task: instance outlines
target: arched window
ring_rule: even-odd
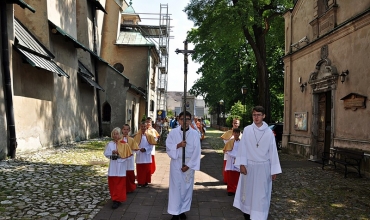
[[[102,121],[109,122],[111,121],[111,107],[109,103],[108,102],[104,102],[106,103],[103,103],[102,110]]]
[[[154,104],[155,106],[154,100],[150,100],[150,111],[154,111]]]

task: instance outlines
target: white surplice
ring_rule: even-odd
[[[254,220],[262,220],[267,219],[271,200],[272,182],[271,175],[278,174],[282,172],[279,159],[274,135],[272,131],[264,121],[262,127],[257,127],[254,123],[244,128],[243,136],[242,136],[234,166],[244,165],[247,169],[247,175],[240,174],[237,189],[234,200],[233,206],[239,209],[244,213],[250,214],[250,218]]]
[[[112,152],[113,150],[117,150],[116,144],[114,141],[110,141],[106,146],[104,153],[105,156],[109,159],[110,159],[108,171],[108,176],[115,176],[122,177],[126,176],[127,164],[127,158],[123,159],[119,158],[116,160],[111,160]],[[132,155],[131,157],[128,158],[132,158]]]
[[[192,198],[194,181],[194,177],[195,171],[200,169],[200,164],[201,148],[199,136],[198,132],[190,128],[186,133],[185,161],[185,164],[189,167],[188,171],[184,172],[181,171],[182,165],[182,156],[183,148],[177,148],[177,144],[183,141],[183,131],[181,130],[181,126],[171,130],[167,137],[166,142],[166,150],[168,155],[171,159],[170,166],[169,191],[168,209],[168,213],[174,215],[178,215],[185,212],[190,210]]]
[[[141,150],[136,151],[136,164],[139,164],[152,163],[152,159],[151,154],[154,145],[151,145],[148,141],[146,136],[142,134],[141,141],[139,147],[139,149],[145,148],[144,149],[147,151],[143,152],[139,151]]]
[[[234,141],[233,149],[230,151],[225,152],[225,154],[227,157],[226,165],[225,166],[225,170],[228,171],[236,171],[240,172],[239,167],[241,166],[235,166],[235,164],[234,164],[238,151],[239,146],[240,144],[240,140],[236,141]]]
[[[127,171],[133,171],[135,168],[135,164],[134,157],[135,151],[132,150],[132,156],[128,157],[127,160]],[[128,143],[128,141],[127,137],[123,137],[123,140]]]

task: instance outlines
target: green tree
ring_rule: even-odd
[[[276,56],[271,56],[268,53],[276,51],[276,48],[282,48],[280,44],[284,42],[284,28],[280,29],[281,20],[277,19],[285,12],[287,7],[291,7],[293,3],[289,0],[191,0],[185,10],[190,20],[192,20],[197,28],[190,31],[188,36],[190,41],[194,43],[196,52],[193,57],[198,61],[203,64],[197,73],[207,74],[196,82],[192,89],[193,93],[203,93],[202,97],[207,97],[206,102],[212,105],[224,94],[231,94],[233,88],[239,90],[244,82],[249,89],[248,97],[250,97],[247,101],[264,106],[266,110],[266,121],[271,122],[271,103],[279,104],[279,96],[274,100],[270,100],[270,76],[279,72],[270,72],[279,65],[271,63],[267,64],[270,58],[275,60]],[[230,102],[242,99],[241,95],[236,95],[230,100],[224,99]],[[231,84],[233,81],[232,75],[239,79],[239,83]],[[277,60],[281,60],[282,50],[278,50],[276,54],[280,54]],[[216,91],[210,85],[216,85],[220,89]],[[208,98],[204,93],[212,93],[212,97]],[[275,42],[280,42],[276,46],[270,47]],[[208,77],[212,70],[214,74],[213,77]],[[274,91],[279,91],[280,87],[276,87]],[[274,28],[275,23],[279,25]]]
[[[169,118],[174,117],[174,112],[172,110],[168,110],[167,113],[167,117]]]

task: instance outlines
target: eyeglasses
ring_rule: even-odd
[[[260,117],[264,114],[252,114],[253,117]]]
[[[192,119],[190,118],[186,118],[186,120],[190,121]],[[183,118],[178,119],[182,121],[183,121]]]

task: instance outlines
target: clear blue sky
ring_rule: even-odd
[[[170,40],[169,46],[168,88],[167,91],[183,91],[184,87],[184,55],[175,53],[176,48],[183,49],[185,44],[183,42],[186,38],[186,33],[193,28],[193,22],[187,19],[187,15],[183,11],[183,10],[189,1],[187,0],[132,0],[132,5],[136,13],[142,18],[140,24],[152,24],[159,25],[159,20],[146,19],[147,18],[152,18],[156,17],[159,19],[160,8],[160,4],[168,4],[168,13],[172,19],[170,25],[173,26],[171,34],[174,38]],[[201,76],[195,73],[200,66],[200,65],[192,61],[190,55],[189,58],[187,84],[188,91],[193,85],[195,80]],[[159,15],[154,15],[140,14],[143,13],[156,13]],[[193,49],[193,45],[189,44],[187,49]],[[125,1],[128,3],[131,1],[127,0]],[[164,12],[162,8],[162,13]]]

